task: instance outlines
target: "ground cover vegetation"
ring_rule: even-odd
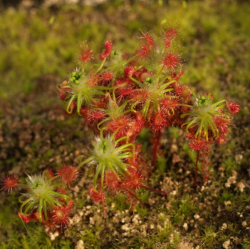
[[[248,248],[250,243],[247,236],[249,225],[248,168],[249,150],[247,146],[249,120],[247,62],[250,56],[243,52],[249,47],[248,27],[245,23],[250,6],[243,2],[170,2],[166,5],[143,3],[125,3],[116,1],[94,7],[62,6],[56,9],[4,10],[1,19],[2,40],[1,69],[3,73],[3,82],[1,86],[1,172],[7,172],[2,178],[2,188],[10,194],[1,193],[1,215],[0,219],[2,248],[64,248],[189,248]],[[57,98],[55,84],[64,104],[66,116]],[[22,193],[18,204],[16,188]],[[70,67],[77,63],[77,69],[72,71]],[[65,67],[70,76],[65,78]],[[38,227],[38,222],[43,223],[44,227]],[[238,113],[233,120],[232,115]],[[93,201],[101,205],[93,205]]]

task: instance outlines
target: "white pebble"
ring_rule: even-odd
[[[229,249],[230,244],[230,240],[228,240],[223,243],[223,248],[228,249]]]
[[[221,226],[220,230],[226,230],[227,228],[227,224],[225,223],[223,223],[222,228]]]
[[[75,249],[84,249],[85,247],[84,248],[84,244],[83,240],[79,240],[76,245]]]
[[[199,219],[201,217],[197,214],[195,214],[194,217],[195,219]]]
[[[240,181],[237,185],[237,189],[238,187],[240,191],[243,192],[245,187],[245,185],[241,182]]]
[[[188,228],[188,225],[189,224],[185,223],[184,222],[183,227],[187,232]]]
[[[246,227],[247,226],[247,222],[245,221],[243,221],[242,224],[243,227]]]

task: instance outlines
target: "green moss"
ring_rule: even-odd
[[[225,159],[224,162],[225,171],[229,174],[232,174],[232,171],[236,170],[237,171],[240,167],[241,166],[234,161],[236,160],[230,157],[229,157]]]
[[[197,212],[198,212],[197,207],[194,206],[194,203],[189,195],[185,195],[187,196],[184,196],[179,200],[174,199],[170,200],[172,206],[171,210],[167,210],[167,212],[171,217],[173,221],[174,224],[179,225],[182,223],[185,218],[189,217],[193,217],[194,213]]]
[[[51,149],[49,149],[49,151],[48,149],[44,155],[44,159],[46,160],[48,160],[54,155],[54,151]]]
[[[174,233],[173,239],[172,240],[170,244],[167,248],[173,248],[171,249],[177,248],[178,245],[180,241],[181,237],[182,236],[178,233]]]
[[[249,239],[245,239],[242,243],[243,244],[241,244],[243,249],[249,249],[250,247],[250,240]]]
[[[183,152],[186,152],[191,160],[192,160],[193,164],[196,162],[196,151],[195,151],[191,149],[190,148],[186,142],[185,144],[183,144],[182,148],[183,150],[184,151],[179,153],[183,154]]]
[[[139,207],[138,205],[137,212],[142,219],[145,217],[147,217],[150,213],[148,209],[146,208],[141,207],[141,204]]]
[[[220,200],[221,204],[224,204],[225,201],[231,201],[229,202],[234,203],[236,199],[236,198],[235,194],[232,193],[226,190],[224,190],[221,196]]]
[[[149,196],[150,191],[148,190],[142,189],[142,191],[138,192],[137,197],[138,195],[139,199],[143,201],[144,202],[148,202]]]
[[[41,163],[42,159],[40,158],[33,158],[33,159],[29,161],[29,163],[28,167],[30,170],[29,172],[25,172],[30,174],[37,173],[39,171],[39,167]]]
[[[160,174],[156,174],[159,175],[157,176],[162,175],[162,173],[166,170],[167,164],[168,159],[162,156],[158,156],[157,159],[157,168]]]
[[[192,201],[190,196],[188,195],[183,197],[179,206],[179,212],[186,217],[190,217],[193,212],[195,208],[193,204],[193,201]]]
[[[112,205],[110,204],[115,203],[115,209],[121,211],[123,211],[129,207],[128,203],[126,201],[127,198],[126,195],[120,193],[120,194],[117,195],[113,198],[107,198],[105,201],[106,204],[107,202],[107,205]]]
[[[169,130],[170,136],[173,138],[178,139],[180,135],[180,129],[176,127],[170,127]]]
[[[143,145],[142,148],[142,150],[146,151],[150,145],[149,141],[150,135],[149,129],[147,128],[143,128],[138,137],[137,138],[138,142]]]
[[[98,249],[101,248],[101,242],[94,232],[92,230],[88,229],[87,229],[83,231],[85,232],[84,233],[80,235],[81,239],[83,240],[86,245],[87,248],[94,248]]]
[[[202,241],[202,246],[204,246],[204,248],[209,248],[210,246],[210,248],[215,246],[215,243],[214,243],[218,235],[218,233],[217,233],[215,228],[213,226],[209,226],[205,228],[204,227],[203,234],[203,235],[201,239]]]

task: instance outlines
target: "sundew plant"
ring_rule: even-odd
[[[228,133],[232,124],[232,116],[240,111],[239,105],[228,100],[214,101],[212,93],[197,95],[186,85],[181,85],[181,76],[185,73],[182,68],[182,60],[178,45],[179,29],[171,27],[162,31],[162,36],[158,38],[149,32],[141,31],[138,37],[138,49],[131,54],[115,49],[113,43],[109,40],[104,43],[103,51],[99,54],[93,52],[87,42],[83,42],[79,56],[80,66],[70,73],[69,78],[57,86],[60,98],[63,104],[66,115],[79,119],[79,122],[84,122],[95,135],[89,154],[79,165],[72,166],[64,165],[55,174],[47,168],[43,173],[27,177],[24,184],[19,183],[19,178],[7,175],[2,181],[2,189],[9,191],[17,187],[27,190],[20,197],[21,207],[18,215],[24,222],[37,221],[47,226],[52,230],[62,229],[68,225],[69,213],[72,208],[73,200],[68,194],[68,190],[77,179],[82,168],[88,168],[88,175],[94,179],[89,188],[89,194],[94,203],[100,203],[103,208],[103,216],[107,217],[105,209],[105,200],[107,196],[113,197],[120,193],[126,196],[132,213],[137,204],[145,205],[138,197],[137,193],[139,189],[147,189],[158,193],[167,198],[166,192],[148,187],[147,181],[156,167],[162,133],[167,128],[173,126],[183,130],[189,141],[189,147],[197,152],[194,182],[194,188],[196,188],[198,163],[200,164],[203,181],[207,181],[210,177],[210,169],[213,163],[209,161],[211,146],[215,143],[221,144],[226,141]],[[151,136],[152,151],[151,162],[147,162],[143,157],[141,151],[141,145],[137,138],[143,128],[148,128]]]

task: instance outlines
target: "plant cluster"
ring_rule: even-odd
[[[179,79],[183,74],[181,56],[176,47],[179,30],[175,28],[169,28],[164,30],[162,39],[158,41],[150,32],[140,32],[138,49],[132,54],[126,54],[114,49],[111,41],[106,41],[102,53],[96,59],[96,64],[89,62],[94,59],[94,54],[85,41],[82,45],[79,59],[82,66],[71,73],[68,80],[57,86],[58,91],[65,108],[65,113],[70,116],[83,118],[87,126],[92,130],[96,137],[92,144],[91,155],[76,167],[70,166],[64,166],[58,171],[56,177],[50,170],[45,170],[42,175],[28,176],[26,185],[27,193],[22,195],[20,200],[22,204],[19,216],[26,222],[34,219],[46,224],[63,226],[67,224],[68,214],[72,206],[73,202],[64,190],[77,178],[79,170],[84,166],[89,168],[89,175],[93,176],[93,183],[89,188],[89,194],[95,203],[102,203],[104,216],[106,216],[104,201],[107,195],[113,196],[119,193],[126,195],[132,211],[137,203],[145,204],[137,196],[137,190],[142,188],[157,192],[167,197],[167,194],[163,191],[152,189],[145,184],[152,171],[150,163],[146,162],[141,155],[141,144],[136,140],[143,128],[150,128],[152,148],[152,163],[155,168],[162,133],[165,128],[175,126],[185,131],[186,137],[190,140],[189,147],[197,151],[197,157],[195,179],[194,184],[196,188],[197,165],[201,163],[201,171],[204,181],[209,178],[210,159],[210,145],[216,142],[220,144],[226,141],[226,136],[232,123],[232,114],[238,113],[240,109],[239,105],[227,100],[214,102],[211,94],[196,96],[188,86],[179,84]],[[3,181],[3,188],[10,190],[18,184],[18,179],[7,176]]]
[[[69,217],[69,213],[73,205],[73,200],[67,193],[68,188],[70,183],[75,180],[78,175],[78,172],[74,166],[64,166],[58,170],[56,175],[49,169],[44,170],[42,174],[28,175],[24,183],[21,183],[17,177],[7,175],[2,179],[3,189],[9,192],[14,188],[19,188],[26,191],[20,195],[19,201],[21,205],[18,215],[26,224],[31,221],[43,223],[52,230],[57,229],[63,229],[68,223]]]
[[[220,144],[226,140],[226,135],[232,122],[231,114],[236,114],[240,109],[238,104],[224,100],[213,103],[213,96],[209,94],[197,97],[188,87],[180,84],[179,80],[183,73],[180,54],[175,50],[176,40],[180,31],[174,27],[164,30],[162,39],[158,42],[153,35],[148,32],[142,32],[138,38],[139,42],[139,47],[134,53],[129,55],[115,50],[111,41],[105,41],[105,48],[99,57],[101,61],[98,65],[88,63],[93,57],[93,53],[84,42],[79,58],[82,65],[81,69],[77,69],[71,73],[69,79],[58,86],[60,97],[65,106],[65,110],[68,115],[82,117],[88,126],[96,134],[96,139],[93,143],[92,155],[77,167],[81,168],[85,163],[89,165],[89,173],[93,174],[94,180],[89,192],[95,203],[101,202],[104,206],[105,193],[115,194],[120,192],[126,194],[132,205],[137,201],[136,190],[140,188],[148,188],[143,183],[151,173],[150,165],[140,156],[140,145],[136,139],[144,127],[150,128],[153,156],[153,164],[155,168],[162,131],[167,127],[176,126],[186,131],[186,137],[190,139],[189,146],[197,152],[196,174],[198,162],[202,164],[201,172],[204,180],[209,178],[209,159],[210,150],[209,146],[216,141]]]

